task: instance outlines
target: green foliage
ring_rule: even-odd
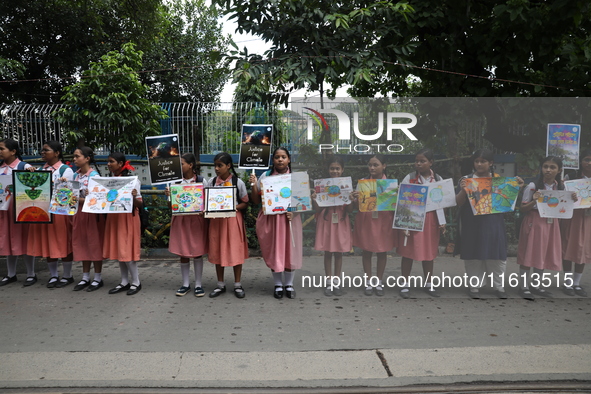
[[[15,79],[24,75],[25,68],[19,61],[7,59],[0,57],[0,80],[11,80]]]
[[[80,82],[64,88],[65,94],[63,98],[65,107],[56,112],[58,120],[66,127],[65,136],[70,145],[76,145],[81,139],[90,147],[106,146],[111,150],[116,150],[139,154],[145,151],[144,142],[145,136],[161,134],[159,120],[166,117],[166,112],[158,106],[150,103],[146,98],[148,87],[140,83],[137,72],[142,66],[142,51],[135,51],[135,45],[131,43],[123,44],[121,51],[112,51],[101,57],[100,62],[91,62],[90,69],[83,72]]]
[[[142,247],[147,248],[168,248],[168,244],[170,233],[169,229],[164,230],[162,233],[158,234],[160,230],[164,228],[167,224],[171,223],[172,217],[168,201],[164,196],[144,196],[144,204],[148,209],[150,220],[150,225],[147,230],[153,235],[151,236],[146,233],[142,234]],[[157,233],[158,237],[154,237]]]

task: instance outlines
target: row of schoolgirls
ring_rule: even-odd
[[[51,276],[47,287],[63,287],[73,283],[72,261],[83,261],[83,278],[73,289],[93,291],[103,286],[101,271],[103,258],[119,260],[122,282],[108,292],[112,294],[126,291],[130,296],[141,290],[137,264],[140,252],[139,216],[137,212],[100,215],[78,212],[71,221],[55,215],[53,224],[13,224],[12,210],[0,211],[0,224],[4,230],[0,236],[0,254],[7,255],[8,275],[0,281],[0,286],[16,281],[16,257],[24,254],[28,273],[25,286],[35,284],[34,256],[47,257]],[[251,174],[251,194],[237,176],[229,153],[220,153],[214,159],[216,177],[206,181],[197,174],[195,156],[189,153],[182,156],[183,183],[203,182],[210,186],[237,186],[237,217],[206,220],[198,215],[172,217],[169,251],[180,256],[182,283],[176,294],[180,297],[191,292],[190,259],[194,267],[194,295],[198,297],[205,295],[202,285],[203,255],[208,254],[209,261],[215,264],[218,284],[208,296],[216,297],[225,292],[224,267],[233,267],[235,297],[242,298],[246,295],[241,283],[242,265],[248,254],[243,214],[249,202],[258,205],[261,201],[261,180],[266,177],[291,172],[290,153],[284,148],[277,148],[272,155],[272,167],[259,178]],[[439,224],[436,212],[428,212],[423,232],[406,232],[392,229],[393,212],[357,212],[352,232],[349,216],[358,202],[359,193],[352,192],[353,205],[323,208],[316,206],[316,249],[323,252],[326,276],[340,276],[342,269],[342,255],[356,246],[362,249],[362,263],[365,274],[372,278],[372,255],[376,253],[378,285],[364,289],[366,295],[383,295],[387,253],[395,249],[401,257],[402,276],[408,280],[414,259],[422,262],[425,281],[423,290],[433,297],[439,297],[439,292],[430,286],[441,233],[445,226]],[[545,289],[529,286],[530,270],[539,275],[546,269],[570,273],[574,261],[571,285],[563,288],[565,294],[587,296],[580,283],[584,265],[591,260],[591,216],[588,209],[577,209],[572,220],[550,221],[540,218],[535,205],[539,190],[564,188],[561,178],[562,164],[560,158],[548,157],[542,161],[539,179],[526,186],[518,179],[524,191],[520,209],[526,215],[522,223],[518,257],[521,281],[519,292],[525,299],[533,299],[534,294],[550,297],[551,293]],[[493,275],[496,293],[499,298],[507,297],[501,278],[506,269],[507,246],[504,216],[500,214],[474,216],[469,206],[463,186],[465,178],[499,176],[493,172],[493,153],[487,150],[479,150],[472,155],[473,172],[462,178],[458,184],[456,200],[460,208],[461,255],[468,276]],[[294,271],[302,266],[302,223],[299,214],[264,215],[259,211],[256,228],[263,257],[272,274],[275,298],[295,298]],[[51,140],[42,148],[43,169],[52,171],[54,181],[61,177],[81,181],[81,199],[85,198],[88,179],[98,174],[92,150],[84,146],[74,152],[74,164],[80,169],[74,174],[61,163],[61,144]],[[442,180],[432,169],[434,161],[432,151],[423,149],[415,155],[415,171],[407,175],[401,183],[423,184]],[[9,174],[20,165],[18,144],[11,140],[0,141],[0,158],[4,160],[0,173]],[[131,168],[121,153],[112,153],[108,159],[108,168],[112,176],[126,176]],[[386,159],[378,153],[368,161],[369,179],[386,179]],[[591,151],[581,153],[581,164],[576,178],[591,177]],[[342,177],[345,169],[343,161],[336,158],[327,166],[330,177]],[[343,291],[337,286],[327,286],[325,295],[340,295]],[[138,184],[133,194],[135,208],[142,204]],[[401,298],[410,298],[409,282],[400,289]],[[62,259],[64,270],[62,277],[58,278],[57,259]],[[479,288],[469,288],[470,297],[479,299]],[[63,234],[67,234],[71,251],[63,241]],[[90,281],[90,266],[94,266],[94,279]]]

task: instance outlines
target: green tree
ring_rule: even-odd
[[[156,38],[144,56],[144,69],[157,71],[142,74],[143,82],[150,86],[149,98],[155,102],[177,102],[184,101],[213,102],[217,101],[225,83],[229,76],[228,66],[222,61],[221,54],[226,52],[230,39],[222,35],[222,28],[218,20],[218,12],[214,6],[207,6],[204,0],[181,0],[166,4],[166,14],[167,26],[164,34]]]
[[[90,69],[83,71],[81,81],[64,89],[65,93],[63,99],[65,106],[57,112],[57,118],[65,127],[65,138],[72,146],[82,140],[91,147],[104,146],[111,150],[119,150],[138,154],[144,152],[144,136],[160,134],[159,120],[166,117],[166,111],[146,99],[148,87],[140,83],[137,71],[142,68],[142,52],[135,50],[135,45],[131,43],[123,44],[121,51],[112,51],[101,57],[100,62],[91,62]]]

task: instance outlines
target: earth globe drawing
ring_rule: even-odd
[[[333,185],[328,187],[328,196],[332,197],[336,197],[340,195],[341,194],[340,187],[336,185]]]
[[[430,192],[430,197],[433,202],[438,203],[442,201],[443,199],[443,195],[442,188],[443,187],[439,186],[435,188],[433,188]]]
[[[113,190],[108,190],[106,198],[108,202],[113,202],[117,199],[118,195],[118,190],[113,189]]]
[[[46,174],[41,173],[27,172],[25,173],[16,173],[16,176],[21,183],[32,189],[26,189],[25,193],[33,200],[37,199],[42,193],[42,190],[36,190],[36,188],[42,185],[47,182]]]
[[[552,208],[558,206],[559,202],[559,199],[555,197],[552,197],[548,199],[547,205]]]
[[[56,191],[56,200],[59,205],[68,205],[73,193],[70,189],[65,188],[61,188]]]
[[[291,195],[291,189],[288,187],[283,187],[280,191],[280,196],[283,198],[289,198]]]
[[[193,204],[194,200],[193,196],[189,193],[180,193],[176,198],[180,205],[186,208]]]

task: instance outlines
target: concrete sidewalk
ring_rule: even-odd
[[[512,382],[591,381],[590,299],[569,297],[556,290],[554,299],[521,300],[515,289],[507,288],[511,299],[498,300],[491,289],[483,289],[483,300],[470,300],[462,288],[443,288],[441,298],[432,298],[419,289],[412,289],[413,299],[400,299],[397,288],[386,288],[384,297],[363,295],[363,289],[348,288],[342,297],[325,297],[321,288],[301,288],[302,276],[321,276],[323,272],[322,256],[310,256],[296,275],[297,298],[277,300],[272,297],[273,284],[270,273],[261,258],[251,258],[245,263],[242,282],[247,295],[242,301],[231,294],[232,270],[226,271],[229,292],[216,298],[173,295],[181,282],[178,260],[166,258],[143,260],[139,267],[143,290],[135,296],[108,295],[107,291],[120,281],[116,262],[106,262],[104,270],[105,287],[93,293],[72,291],[73,285],[60,289],[45,289],[48,273],[39,271],[39,284],[26,288],[22,287],[23,275],[19,275],[19,282],[0,288],[0,310],[2,314],[0,388],[134,387],[139,388],[300,388],[403,387],[425,384],[447,385],[462,382]],[[435,273],[461,276],[464,272],[462,260],[442,255],[436,262]],[[349,256],[344,259],[343,272],[351,276],[363,275],[359,256]],[[214,268],[207,263],[204,270],[204,286],[207,294],[216,284]],[[386,276],[400,275],[400,257],[389,257]],[[516,260],[509,258],[507,273],[517,273]],[[415,263],[413,274],[421,275],[421,263]],[[80,279],[80,267],[75,267],[75,279]],[[585,276],[583,286],[590,283]]]

